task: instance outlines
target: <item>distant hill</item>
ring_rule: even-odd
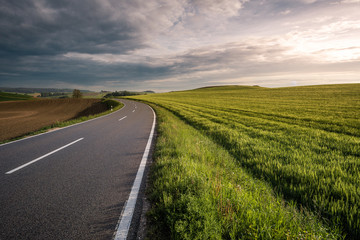
[[[23,93],[29,94],[34,93],[56,93],[71,92],[74,90],[72,89],[67,89],[49,88],[16,88],[4,87],[0,87],[0,91],[4,92]],[[86,90],[79,90],[82,92],[90,92],[92,91]]]
[[[8,101],[25,100],[31,99],[34,97],[30,96],[21,94],[11,93],[0,92],[0,102],[3,101]]]

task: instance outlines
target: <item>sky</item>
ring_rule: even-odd
[[[226,85],[259,85],[265,87],[280,87],[325,84],[350,83],[360,83],[360,0],[99,0],[0,0],[0,87],[29,87],[76,88],[96,91],[105,90],[131,90],[135,91],[152,90],[158,92],[191,89],[207,86]]]

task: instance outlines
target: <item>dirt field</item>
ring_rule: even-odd
[[[99,113],[106,110],[106,105],[101,103],[99,99],[47,99],[45,100],[15,101],[9,102],[0,102],[0,141],[2,141],[26,134],[26,133],[34,131],[57,122],[68,120],[82,116]]]

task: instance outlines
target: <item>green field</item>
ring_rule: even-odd
[[[289,212],[288,207],[295,206],[303,217],[315,216],[320,225],[334,229],[338,226],[348,239],[358,239],[360,232],[360,84],[349,84],[345,85],[330,85],[269,89],[270,88],[232,86],[205,88],[189,91],[158,94],[134,97],[152,103],[157,111],[163,111],[165,116],[172,113],[180,119],[201,133],[205,139],[209,139],[226,152],[217,156],[219,151],[207,153],[200,158],[203,163],[214,161],[229,163],[228,157],[221,158],[227,154],[237,163],[230,168],[218,168],[217,182],[224,183],[232,191],[226,200],[227,208],[234,212],[232,216],[234,220],[220,226],[223,238],[254,239],[254,234],[261,239],[270,239],[276,236],[283,239],[294,238],[304,239],[293,233],[306,235],[305,239],[315,239],[317,232],[326,239],[319,231],[300,224],[298,230],[281,224],[290,221],[285,217],[279,217],[281,211]],[[189,155],[185,147],[178,150],[174,143],[176,136],[171,137],[171,131],[176,132],[176,127],[167,133],[169,140],[157,146],[153,178],[153,190],[154,194],[162,188],[156,185],[157,172],[163,156],[169,161],[169,166],[179,164],[179,155],[188,154],[185,160],[181,157],[183,165],[192,164],[197,154]],[[248,204],[248,197],[234,197],[237,186],[247,185],[246,181],[238,184],[236,180],[228,180],[233,175],[241,175],[243,171],[249,176],[249,181],[254,189],[260,189],[265,186],[266,190],[263,196],[253,198],[252,204]],[[194,193],[193,198],[203,199],[196,190],[191,190],[191,184],[183,184],[181,189],[163,190],[153,196],[164,195],[155,201],[165,202],[169,199],[182,199],[181,191],[189,191]],[[191,236],[191,225],[186,217],[182,221],[182,225],[177,222],[166,229],[176,237],[180,231]],[[213,177],[203,178],[203,173],[195,167],[191,167],[191,173],[187,174],[197,182],[201,177],[201,186],[215,185]],[[280,211],[276,207],[265,210],[259,207],[263,201],[270,207],[274,201],[267,194],[273,194],[276,203],[279,198],[285,201]],[[252,223],[241,226],[241,219],[246,218],[246,211],[250,214]],[[188,134],[182,134],[182,141],[190,141],[193,137]],[[162,149],[173,149],[175,153],[161,155]],[[208,221],[218,222],[225,221],[227,214],[222,218],[214,218]],[[154,204],[153,219],[158,217],[156,204]],[[172,177],[182,179],[182,170]],[[170,219],[177,218],[167,212],[163,214]],[[213,193],[212,197],[218,200],[223,198]],[[302,217],[293,217],[297,221],[302,222]],[[183,215],[181,207],[176,216]],[[245,230],[251,231],[250,236],[245,234]],[[251,214],[257,211],[264,213]],[[240,233],[235,229],[243,229]]]
[[[34,97],[22,94],[12,93],[0,92],[0,102],[3,101],[11,101],[24,100],[28,100]]]

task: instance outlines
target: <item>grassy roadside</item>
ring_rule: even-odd
[[[188,125],[168,111],[158,106],[153,106],[157,113],[158,125],[158,137],[154,157],[154,163],[151,169],[149,197],[153,207],[148,214],[150,223],[149,239],[288,239],[334,239],[341,238],[336,229],[329,230],[316,217],[304,209],[300,212],[291,203],[286,205],[280,197],[276,197],[270,186],[262,181],[255,179],[241,168],[237,160],[233,158],[230,154],[199,131]]]
[[[135,99],[141,99],[165,108],[224,148],[238,162],[239,166],[256,178],[266,182],[272,187],[273,191],[287,201],[295,203],[298,209],[305,208],[324,218],[326,223],[335,228],[340,228],[347,239],[359,239],[360,231],[360,219],[359,215],[360,197],[359,145],[360,141],[359,100],[360,84],[344,84],[342,85],[327,85],[271,89],[258,87],[238,86],[227,86],[198,89],[194,90],[133,97]]]
[[[121,103],[117,101],[108,99],[109,100],[105,100],[102,102],[106,105],[109,110],[106,111],[101,113],[87,116],[80,117],[75,119],[72,119],[67,121],[57,122],[51,125],[42,128],[36,131],[30,132],[24,135],[18,137],[3,141],[0,141],[0,144],[2,144],[13,141],[17,140],[49,131],[55,128],[60,128],[68,126],[82,122],[99,117],[105,115],[106,115],[123,107],[124,105]],[[112,105],[113,109],[111,111],[111,107]]]

